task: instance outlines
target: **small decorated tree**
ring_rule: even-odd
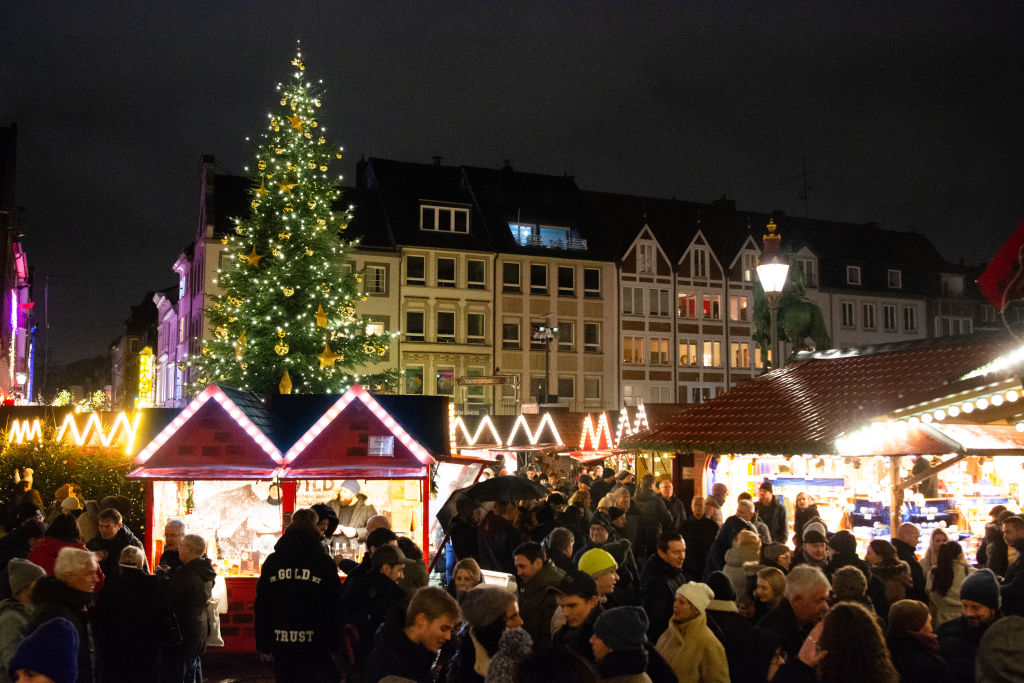
[[[356,242],[342,238],[351,217],[351,207],[339,208],[340,194],[329,173],[330,163],[342,154],[330,148],[319,120],[322,104],[320,86],[307,82],[301,52],[297,52],[290,81],[278,85],[277,111],[268,114],[268,127],[256,149],[256,167],[246,169],[252,181],[251,216],[236,220],[234,234],[222,239],[234,257],[216,278],[224,294],[212,297],[207,313],[215,331],[212,339],[203,339],[202,353],[189,361],[198,370],[196,392],[209,383],[221,382],[253,392],[339,393],[357,381],[379,390],[394,381],[393,373],[360,376],[359,369],[385,358],[390,336],[368,334],[356,314],[356,304],[365,297],[360,291],[358,274],[346,272],[343,265]]]

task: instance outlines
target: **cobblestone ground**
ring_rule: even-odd
[[[256,653],[228,653],[209,651],[203,656],[204,678],[204,683],[274,683],[273,670],[272,665],[261,663]]]

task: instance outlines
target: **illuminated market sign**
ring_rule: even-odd
[[[78,446],[101,446],[105,448],[120,448],[123,443],[127,454],[132,451],[141,413],[130,414],[123,412],[118,413],[111,424],[104,425],[98,413],[68,413],[55,433],[54,442],[68,441]],[[31,419],[11,419],[7,431],[7,443],[20,444],[33,441],[40,443],[43,439],[43,427],[41,418]]]
[[[136,403],[136,408],[152,407],[155,402],[155,359],[153,351],[151,347],[147,346],[139,352],[139,391]]]

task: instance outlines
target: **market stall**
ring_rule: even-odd
[[[992,503],[1020,510],[1024,478],[1024,440],[1018,426],[1024,419],[1021,382],[1022,359],[1017,342],[1004,336],[976,335],[869,348],[799,355],[798,360],[636,435],[624,438],[623,446],[649,452],[682,454],[693,459],[696,490],[707,496],[715,483],[725,483],[730,489],[724,512],[731,515],[741,490],[755,495],[761,481],[771,481],[792,525],[796,494],[809,495],[829,528],[851,528],[863,543],[875,536],[888,536],[901,521],[913,521],[925,529],[941,525],[961,537],[970,556]]]
[[[163,550],[159,535],[168,519],[184,519],[189,532],[204,536],[218,573],[216,592],[221,596],[222,634],[229,651],[253,651],[252,608],[260,568],[296,509],[319,503],[329,504],[348,519],[354,519],[353,508],[359,508],[359,518],[364,520],[371,514],[387,515],[395,532],[413,538],[419,547],[427,548],[429,469],[436,457],[450,454],[447,398],[372,395],[357,384],[341,396],[319,395],[276,396],[268,403],[251,394],[211,384],[135,457],[136,468],[129,476],[146,480],[147,499],[146,550],[152,564]],[[357,533],[350,536],[341,530],[331,541],[337,555],[359,561],[364,538]]]

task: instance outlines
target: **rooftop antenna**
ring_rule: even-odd
[[[802,179],[802,186],[798,197],[803,201],[805,218],[809,218],[808,205],[810,193],[813,189],[809,183],[809,175],[814,174],[814,171],[807,171],[806,157],[802,157],[802,172],[796,176],[791,177],[791,179]]]

